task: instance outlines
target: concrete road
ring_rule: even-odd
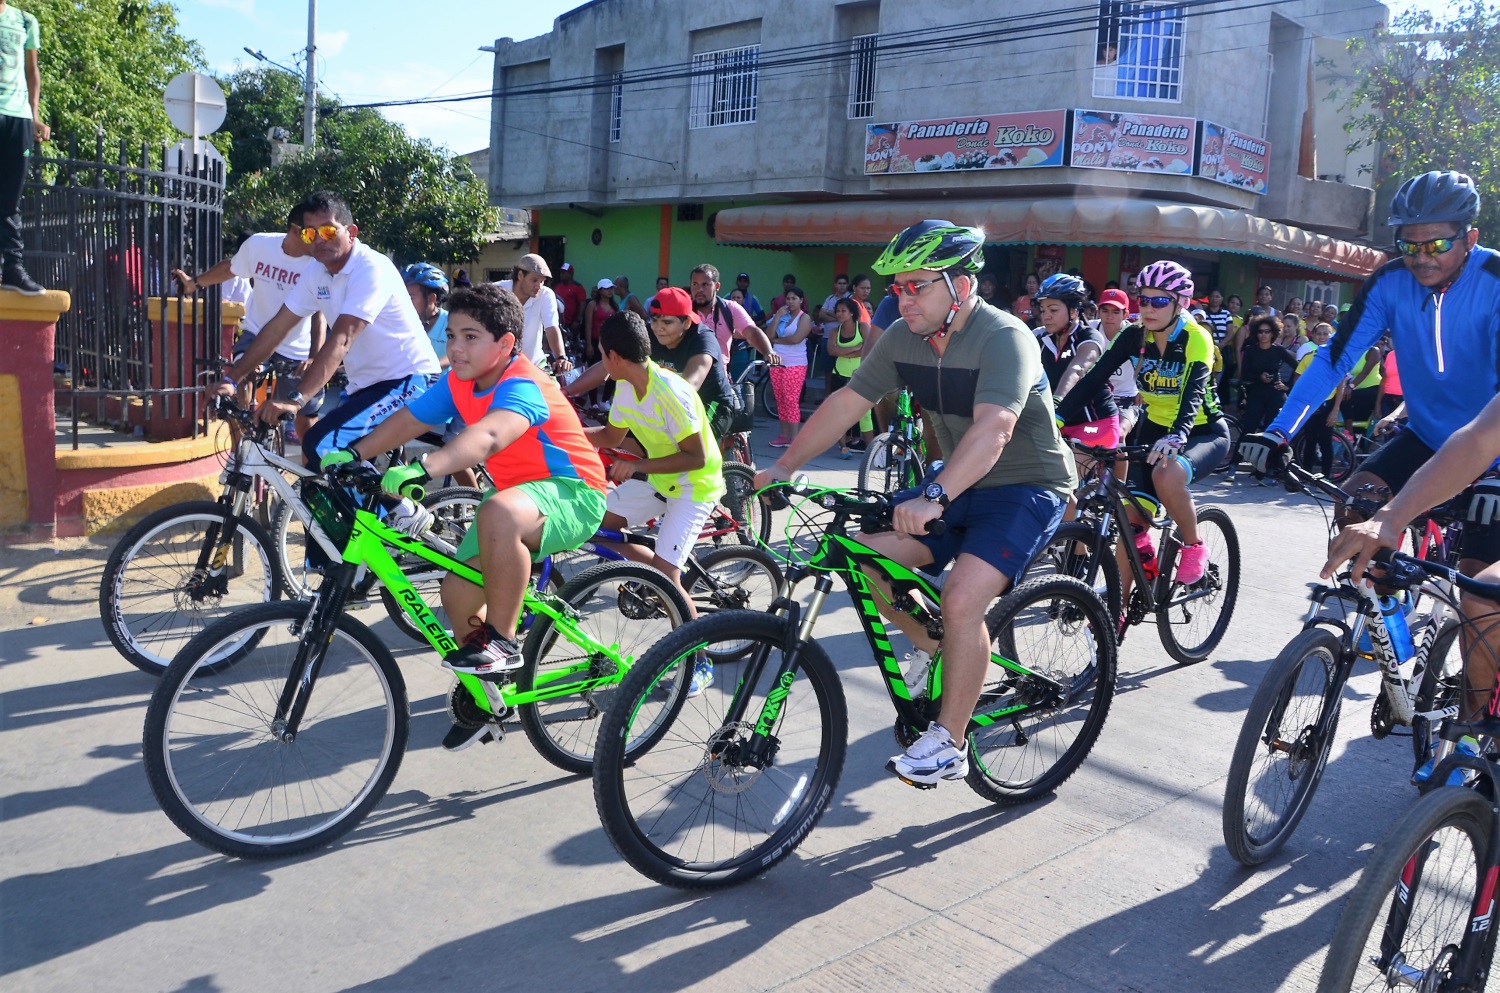
[[[141,765],[141,724],[153,681],[116,657],[98,623],[96,597],[105,544],[0,547],[0,821],[0,987],[12,991],[450,991],[863,990],[882,991],[1113,991],[1266,993],[1311,990],[1342,904],[1372,846],[1413,796],[1405,741],[1369,739],[1367,716],[1377,681],[1363,670],[1348,688],[1340,739],[1312,809],[1288,848],[1261,872],[1243,870],[1225,853],[1219,825],[1224,779],[1242,714],[1269,660],[1294,632],[1327,535],[1318,509],[1277,489],[1217,481],[1200,488],[1200,499],[1230,506],[1244,550],[1244,579],[1230,634],[1211,661],[1192,668],[1172,665],[1149,627],[1134,629],[1122,650],[1120,688],[1101,739],[1084,766],[1054,797],[1026,808],[993,808],[960,783],[919,793],[882,771],[893,749],[890,712],[845,597],[819,630],[846,678],[851,746],[834,806],[794,856],[762,878],[727,892],[693,896],[651,885],[618,859],[597,822],[589,781],[566,777],[537,757],[522,735],[453,755],[440,749],[448,678],[430,653],[414,651],[377,609],[362,614],[401,656],[414,713],[410,748],[389,795],[359,828],[333,848],[284,862],[232,861],[186,840],[156,807]],[[828,455],[813,465],[817,481],[852,480],[852,464]]]

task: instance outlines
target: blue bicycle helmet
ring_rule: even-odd
[[[1076,310],[1087,300],[1087,289],[1082,279],[1067,273],[1057,273],[1050,276],[1043,282],[1033,297],[1034,300],[1054,299],[1060,301],[1070,310]]]
[[[409,265],[403,271],[403,280],[406,285],[418,285],[435,292],[442,296],[446,296],[449,291],[449,283],[446,274],[439,268],[431,263],[422,262]]]
[[[1467,227],[1477,218],[1482,201],[1472,178],[1466,174],[1454,171],[1431,171],[1405,181],[1392,199],[1387,224],[1392,227],[1439,223],[1452,223]]]

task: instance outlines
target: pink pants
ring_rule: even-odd
[[[805,379],[807,370],[805,366],[794,367],[778,366],[771,366],[769,372],[779,411],[779,420],[790,423],[800,423],[800,396]]]

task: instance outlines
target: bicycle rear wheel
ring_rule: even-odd
[[[700,617],[723,610],[746,609],[766,614],[779,592],[783,576],[776,559],[764,549],[738,545],[728,545],[708,551],[696,559],[700,570],[688,592]],[[750,648],[749,642],[742,646],[725,643],[717,647],[713,660],[738,658]]]
[[[1222,817],[1223,836],[1230,855],[1246,866],[1263,864],[1285,844],[1306,811],[1324,769],[1337,730],[1342,690],[1340,676],[1342,648],[1336,636],[1324,628],[1310,628],[1298,634],[1282,651],[1266,673],[1246,713],[1230,765]]]
[[[160,675],[192,637],[236,607],[279,599],[284,584],[268,533],[247,514],[235,519],[223,504],[196,500],[151,513],[127,531],[111,552],[100,580],[99,601],[101,618],[110,641],[131,665],[151,675]],[[220,662],[249,648],[248,643],[222,645]],[[197,569],[206,544],[210,545],[207,569]],[[227,544],[222,537],[232,524],[235,537]]]
[[[1334,932],[1317,988],[1320,993],[1401,989],[1438,990],[1480,990],[1478,975],[1455,975],[1461,951],[1468,942],[1485,942],[1477,967],[1487,969],[1493,954],[1494,926],[1470,923],[1487,873],[1486,852],[1494,822],[1486,799],[1467,789],[1442,787],[1423,796],[1391,826],[1364,869]]]
[[[776,677],[787,635],[785,618],[747,611],[730,611],[704,617],[675,631],[636,664],[620,688],[620,704],[605,713],[594,772],[595,802],[604,828],[619,853],[633,868],[657,882],[685,889],[712,889],[749,880],[787,857],[810,832],[827,808],[840,775],[846,747],[847,717],[842,689],[827,653],[814,641],[801,647],[794,679],[778,687]],[[726,643],[753,647],[734,662],[714,662],[714,683],[701,695],[686,699],[682,689],[701,654]],[[757,749],[752,732],[771,691],[785,694],[762,749]],[[734,701],[743,702],[743,720],[729,720]]]
[[[993,647],[1038,675],[1029,677],[992,663],[969,726],[970,767],[967,781],[974,791],[994,803],[1008,804],[1028,802],[1054,792],[1081,764],[1099,736],[1110,707],[1115,686],[1116,654],[1113,625],[1095,593],[1075,579],[1057,577],[1022,583],[992,606],[985,620]]]
[[[1343,430],[1334,433],[1332,443],[1333,454],[1330,478],[1334,483],[1341,483],[1352,474],[1358,462],[1355,447],[1349,434]]]
[[[1464,666],[1461,652],[1456,649],[1461,624],[1455,619],[1450,617],[1436,636],[1428,655],[1420,684],[1414,699],[1414,712],[1421,713],[1453,706],[1461,707],[1464,688]],[[1428,734],[1421,734],[1414,728],[1412,742],[1416,768],[1425,763],[1434,744],[1438,725],[1434,723],[1429,725]]]
[[[484,494],[475,487],[446,487],[429,492],[422,500],[423,506],[434,513],[433,534],[456,549],[474,522]],[[415,555],[398,555],[397,561],[402,567],[405,577],[418,592],[428,607],[450,633],[454,630],[441,604],[441,585],[447,571]],[[382,585],[379,589],[379,595],[386,612],[397,628],[418,644],[430,645],[427,638],[388,589]]]
[[[150,784],[164,812],[186,835],[216,852],[244,858],[284,857],[326,845],[353,828],[384,794],[400,766],[408,734],[409,714],[404,682],[390,653],[368,628],[344,614],[330,633],[306,630],[312,605],[301,600],[244,607],[203,631],[184,648],[160,680],[148,709],[143,734],[144,759]],[[305,639],[311,643],[331,638],[296,737],[286,741],[276,711]],[[230,645],[253,641],[255,649],[230,667],[203,665]]]
[[[1196,518],[1199,537],[1209,552],[1204,577],[1189,588],[1165,579],[1175,575],[1178,553],[1176,543],[1169,543],[1161,556],[1158,588],[1166,591],[1158,597],[1157,621],[1160,638],[1169,656],[1183,664],[1202,662],[1217,647],[1227,631],[1237,599],[1240,576],[1240,552],[1237,534],[1227,513],[1221,507],[1198,507]]]
[[[619,682],[631,665],[690,616],[688,603],[675,584],[657,569],[639,563],[613,562],[597,565],[578,574],[557,593],[578,615],[573,623],[581,633],[606,646],[613,646],[614,655],[587,652],[566,638],[551,617],[538,616],[523,645],[523,666],[517,676],[516,689],[522,693],[589,680],[607,680],[600,686],[517,707],[520,723],[532,744],[545,760],[566,771],[583,774],[592,769],[597,735],[604,714],[617,703]]]

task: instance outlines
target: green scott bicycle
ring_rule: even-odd
[[[320,529],[344,552],[310,600],[273,602],[240,608],[196,635],[173,660],[156,687],[144,726],[144,759],[151,786],[164,812],[187,836],[222,854],[251,858],[283,857],[325,845],[352,829],[385,794],[399,767],[408,737],[409,713],[405,684],[391,652],[370,629],[345,613],[349,596],[366,571],[375,573],[441,656],[459,647],[396,560],[420,559],[481,585],[483,576],[454,557],[454,549],[431,533],[416,539],[389,528],[372,512],[380,489],[378,472],[354,465],[303,482],[303,494]],[[581,571],[555,595],[529,587],[525,594],[523,665],[508,682],[460,674],[448,700],[454,722],[469,727],[494,726],[514,708],[528,737],[546,759],[573,772],[589,770],[595,729],[619,681],[638,656],[690,615],[686,599],[665,576],[649,566],[621,561]],[[343,487],[365,495],[363,508]],[[685,696],[689,679],[675,691]]]
[[[940,710],[942,653],[910,691],[875,600],[885,595],[868,574],[880,577],[892,592],[889,603],[917,619],[934,639],[943,637],[938,588],[924,577],[883,556],[847,533],[850,523],[889,530],[892,502],[886,494],[821,489],[793,507],[788,548],[815,550],[792,565],[769,613],[726,610],[679,627],[635,663],[601,725],[594,769],[595,800],[604,828],[624,860],[654,881],[682,888],[714,888],[750,879],[788,856],[814,827],[834,795],[847,744],[847,714],[838,672],[813,632],[839,575],[844,581],[896,712],[895,738],[903,748],[916,739]],[[1112,698],[1117,667],[1113,626],[1096,594],[1074,578],[1056,577],[1022,584],[994,603],[987,616],[992,663],[967,731],[970,787],[991,802],[1009,804],[1031,801],[1053,792],[1084,760],[1102,729]],[[715,661],[715,682],[705,693],[689,699],[675,689],[705,654]],[[790,596],[797,583],[815,575],[813,595],[805,609]]]

